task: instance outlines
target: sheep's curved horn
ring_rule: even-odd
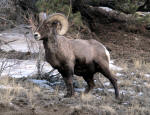
[[[57,34],[62,35],[64,35],[68,30],[69,25],[68,22],[67,18],[62,14],[58,13],[55,13],[51,15],[46,19],[47,22],[51,22],[51,23],[55,21],[56,21],[60,22],[61,26],[61,29],[56,31],[59,33]]]

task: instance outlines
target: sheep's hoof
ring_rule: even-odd
[[[121,99],[119,96],[115,96],[116,99],[119,100]]]
[[[115,94],[115,98],[118,100],[120,100],[119,92],[116,92]]]
[[[87,87],[84,92],[84,94],[88,94],[90,91],[91,90]]]

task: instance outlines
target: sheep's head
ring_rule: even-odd
[[[55,13],[47,17],[45,13],[41,13],[40,15],[39,13],[39,19],[38,26],[35,27],[31,26],[36,30],[32,30],[34,31],[34,38],[37,40],[42,40],[46,38],[48,38],[49,34],[50,36],[54,30],[55,30],[58,35],[63,35],[67,32],[68,28],[68,21],[66,17],[62,14],[58,13]]]

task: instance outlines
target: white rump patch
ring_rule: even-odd
[[[105,51],[106,54],[108,58],[108,62],[110,63],[110,53],[109,52],[103,44],[102,46],[104,47]]]

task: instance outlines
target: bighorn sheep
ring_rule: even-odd
[[[63,36],[67,31],[69,26],[68,25],[68,21],[66,17],[62,14],[58,13],[56,13],[44,19],[43,18],[39,27],[38,27],[34,33],[34,38],[37,40],[43,40],[43,44],[45,49],[45,56],[46,60],[53,68],[58,69],[58,70],[61,74],[65,82],[67,89],[67,93],[64,97],[70,97],[74,94],[73,83],[72,78],[74,74],[81,76],[83,76],[84,80],[87,82],[88,86],[85,91],[85,93],[87,93],[92,89],[94,88],[95,84],[94,85],[93,75],[97,72],[98,72],[102,73],[105,77],[109,79],[115,90],[115,95],[117,99],[119,97],[119,93],[117,84],[117,80],[114,77],[109,68],[109,62],[110,58],[109,53],[105,47],[99,42],[93,39],[88,40],[76,39],[68,39],[67,37]],[[62,26],[59,30],[58,28],[58,24]]]

